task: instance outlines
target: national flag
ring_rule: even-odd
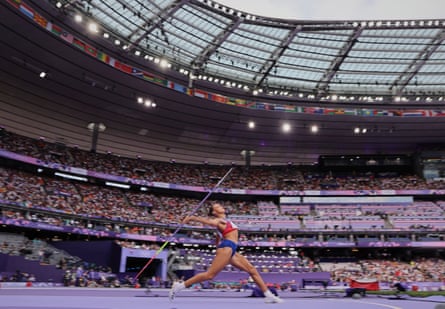
[[[159,77],[157,77],[155,81],[156,83],[160,84],[165,87],[168,87],[168,83],[169,83],[168,79],[163,78]]]
[[[167,83],[167,80],[152,74],[145,72],[143,72],[143,79],[145,79],[145,80],[159,84],[165,85],[166,87]]]
[[[227,103],[227,99],[228,100],[226,96],[224,96],[217,94],[211,93],[213,94],[209,94],[209,99],[216,102],[221,103]]]
[[[364,116],[372,116],[373,114],[373,110],[369,109],[362,109],[360,112],[361,115]]]
[[[347,115],[357,115],[357,110],[355,109],[344,109],[344,114]]]
[[[194,89],[194,96],[197,97],[207,99],[208,95],[208,93],[204,91],[196,89]]]
[[[255,109],[256,103],[257,102],[251,101],[247,103],[246,106],[246,107],[250,108]]]
[[[374,109],[373,111],[373,115],[378,116],[386,115],[384,113],[384,111],[381,111]]]
[[[304,107],[298,106],[296,106],[295,109],[296,112],[299,113],[305,113]]]
[[[67,42],[72,44],[74,39],[73,35],[65,31],[62,31],[62,35],[61,33],[60,37]]]
[[[322,114],[324,113],[324,109],[319,107],[305,107],[304,110],[305,113],[312,114]]]
[[[62,34],[62,28],[54,24],[52,24],[51,32],[56,35],[59,36]]]
[[[284,111],[285,109],[285,107],[283,105],[279,104],[273,104],[273,110],[278,111]]]
[[[108,65],[109,63],[109,65],[114,67],[116,59],[115,61],[115,58],[109,57]]]
[[[100,51],[97,54],[97,58],[102,61],[106,63],[108,63],[110,59],[108,55]]]
[[[236,98],[232,97],[228,97],[227,101],[226,103],[230,105],[236,105]]]
[[[383,111],[385,116],[394,116],[394,115],[393,111],[389,110],[385,110]]]
[[[132,68],[131,74],[138,77],[142,78],[143,77],[143,73],[142,70],[140,70],[136,68]]]
[[[78,48],[84,51],[85,51],[85,43],[80,40],[76,38],[74,38],[73,41],[73,45]]]
[[[97,56],[97,49],[87,44],[85,44],[85,49],[83,50],[92,56],[95,57]]]
[[[420,117],[424,115],[422,114],[424,114],[422,110],[409,110],[407,111],[403,111],[402,114],[403,117]]]
[[[37,13],[35,13],[34,16],[34,21],[38,24],[44,28],[46,28],[48,22],[44,17]]]
[[[34,18],[34,10],[25,4],[23,3],[21,3],[19,9],[21,12],[27,16],[32,19]]]
[[[143,72],[143,76],[142,76],[144,80],[150,81],[154,81],[155,77],[155,76],[147,72]]]
[[[46,26],[46,30],[51,31],[52,31],[52,23],[48,21]]]
[[[188,93],[188,88],[182,85],[175,83],[174,82],[174,87],[173,89],[179,92],[184,93]]]
[[[242,107],[245,106],[247,101],[245,99],[241,99],[239,98],[235,100],[236,106]]]
[[[267,108],[265,108],[265,103],[260,102],[256,102],[255,104],[255,108],[259,110],[263,110]]]
[[[246,100],[232,97],[228,97],[226,103],[227,104],[239,106],[245,106],[247,101]]]
[[[437,110],[434,112],[436,112],[435,116],[438,117],[444,117],[445,115],[445,110]]]
[[[296,111],[296,106],[292,105],[283,105],[284,111],[288,112],[292,112]]]
[[[266,110],[270,110],[271,111],[275,110],[275,105],[270,103],[265,103],[265,106],[264,106]]]
[[[114,67],[126,73],[131,74],[132,72],[132,67],[123,63],[119,61],[115,61],[115,63]]]
[[[393,116],[402,116],[402,111],[398,110],[392,110],[391,113]]]
[[[338,112],[337,111],[336,109],[328,108],[324,108],[323,114],[328,115],[334,115]]]
[[[437,115],[437,111],[433,110],[424,110],[424,116],[427,117],[435,117]]]
[[[18,9],[19,9],[21,2],[21,0],[7,0],[10,4]]]
[[[336,115],[344,115],[345,113],[344,109],[336,109],[335,112]]]

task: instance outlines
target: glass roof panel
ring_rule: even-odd
[[[403,91],[419,92],[423,90],[445,88],[445,44],[442,36],[445,20],[431,21],[383,21],[379,22],[353,21],[288,21],[264,17],[253,19],[210,1],[144,0],[90,0],[74,2],[73,6],[99,22],[101,26],[123,41],[133,41],[143,53],[159,57],[164,56],[191,70],[191,65],[198,63],[203,74],[212,74],[255,84],[254,77],[259,81],[267,81],[268,88],[299,87],[317,92],[319,86],[328,91],[344,91],[350,93],[370,92],[392,94],[390,85],[397,82]],[[67,0],[60,0],[66,3],[72,3]]]
[[[214,73],[218,72],[219,74],[218,75],[230,80],[239,80],[242,82],[251,82],[253,77],[253,74],[239,70],[240,69],[233,67],[232,69],[230,66],[224,67],[220,66],[216,66],[210,63],[207,66],[208,71]],[[210,74],[213,75],[214,77],[214,74]]]
[[[256,60],[262,63],[263,62],[270,57],[271,53],[267,51],[260,49],[254,49],[248,46],[242,45],[238,45],[227,41],[223,44],[219,50],[221,54],[226,54],[234,58],[232,59],[238,58]]]

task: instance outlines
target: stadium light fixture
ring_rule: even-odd
[[[82,22],[83,19],[81,15],[80,14],[76,14],[74,17],[74,20],[78,23]]]
[[[291,130],[291,125],[288,123],[284,123],[282,126],[282,131],[286,133],[290,132]]]
[[[73,180],[81,181],[86,182],[89,180],[85,177],[82,177],[69,174],[57,172],[55,172],[54,175],[57,176],[68,179]]]
[[[99,28],[97,23],[93,22],[90,22],[88,26],[88,30],[92,33],[97,33],[99,32]]]
[[[129,189],[130,187],[130,185],[126,184],[117,183],[113,182],[108,182],[104,183],[108,186],[109,186],[125,189]]]

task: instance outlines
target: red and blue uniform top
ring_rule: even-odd
[[[238,226],[236,224],[229,220],[225,220],[223,221],[227,224],[226,225],[223,231],[219,231],[218,229],[218,235],[222,238],[223,238],[229,233],[235,230],[238,230]]]

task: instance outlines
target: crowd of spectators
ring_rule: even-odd
[[[56,163],[66,166],[76,167],[103,173],[128,177],[134,179],[196,186],[211,187],[227,172],[227,166],[205,164],[195,165],[170,162],[158,162],[145,160],[139,157],[127,158],[109,153],[93,153],[60,143],[50,143],[43,138],[33,139],[15,134],[2,129],[0,136],[0,148],[13,152],[33,157],[48,163]],[[436,189],[443,189],[442,181],[426,182],[423,178],[413,174],[368,172],[340,173],[324,172],[308,167],[289,165],[279,166],[252,166],[248,168],[241,166],[235,166],[231,174],[222,185],[226,188],[273,190],[359,190]]]
[[[0,200],[17,205],[24,206],[29,210],[24,215],[8,211],[2,208],[5,216],[9,218],[21,218],[36,220],[43,220],[47,223],[55,225],[71,225],[84,228],[96,228],[108,231],[145,234],[152,232],[159,232],[159,225],[169,226],[179,224],[180,220],[200,203],[199,199],[166,194],[125,190],[89,183],[77,182],[55,177],[21,171],[13,168],[0,168]],[[366,230],[374,226],[389,229],[398,227],[404,219],[410,219],[410,226],[403,226],[399,229],[436,230],[444,228],[439,223],[443,221],[445,210],[445,202],[417,201],[411,204],[335,205],[297,205],[301,215],[290,213],[288,207],[281,210],[280,206],[270,201],[220,200],[234,220],[242,229],[268,231],[315,229],[328,230]],[[32,209],[50,210],[55,215],[44,215],[34,212],[28,212]],[[215,200],[205,202],[198,210],[199,214],[206,215],[206,207]],[[92,219],[103,219],[109,221],[99,227],[95,226]],[[137,227],[137,224],[153,224],[151,228]],[[68,220],[61,215],[74,215],[78,218]],[[170,230],[162,228],[161,234],[168,236]],[[128,223],[133,223],[133,227],[128,227]],[[78,220],[82,218],[91,220]]]
[[[325,268],[331,270],[331,277],[334,282],[341,283],[350,283],[351,280],[359,281],[365,279],[373,279],[379,282],[391,283],[402,282],[410,283],[411,282],[445,282],[445,262],[443,259],[422,257],[416,258],[410,261],[403,261],[399,259],[365,259],[352,263],[335,264]]]
[[[34,282],[37,280],[33,273],[24,272],[20,270],[16,270],[15,272],[11,273],[0,273],[0,282]]]
[[[196,208],[201,200],[170,194],[128,191],[89,183],[74,182],[37,173],[33,174],[13,168],[0,167],[0,194],[2,217],[40,222],[58,226],[73,226],[79,228],[169,237],[182,218]],[[120,176],[150,181],[208,187],[213,187],[227,170],[227,166],[197,165],[147,161],[140,158],[125,158],[109,153],[103,154],[93,153],[59,143],[51,143],[42,138],[37,140],[17,135],[1,129],[0,148],[39,159],[43,162],[54,163]],[[273,190],[352,190],[443,189],[443,182],[427,182],[417,175],[394,173],[335,174],[289,165],[278,167],[260,166],[236,167],[224,183],[224,187],[229,188]],[[328,207],[317,205],[297,206],[305,209],[303,215],[314,220],[348,220],[352,217],[384,219],[391,230],[391,217],[431,217],[444,219],[445,201],[427,201],[406,205],[374,205],[368,208],[364,205],[347,205]],[[239,222],[254,226],[264,221],[269,222],[267,227],[249,233],[241,231],[240,241],[290,241],[298,238],[285,230],[275,234],[274,223],[291,220],[297,230],[304,230],[304,220],[296,214],[283,211],[271,201],[257,202],[241,200],[221,200],[229,214],[236,215]],[[378,280],[391,281],[399,280],[412,281],[439,281],[444,279],[442,274],[429,271],[438,265],[443,268],[443,260],[424,259],[406,263],[398,261],[365,260],[351,268],[339,268],[332,271],[333,278],[340,282],[362,277],[366,274],[375,276]],[[70,285],[89,286],[109,284],[117,287],[120,283],[114,280],[107,271],[90,265],[68,265],[61,260],[60,267],[66,269],[65,284]],[[196,229],[186,229],[181,236],[197,239],[213,239],[213,234],[198,224]],[[158,245],[140,242],[120,241],[121,246],[155,249]],[[412,225],[406,229],[424,229],[434,231],[438,228],[426,221],[426,224]],[[16,273],[7,280],[27,280],[33,275]],[[205,216],[206,206],[212,202],[208,201],[197,212]],[[9,250],[8,246],[3,243],[2,250]]]

